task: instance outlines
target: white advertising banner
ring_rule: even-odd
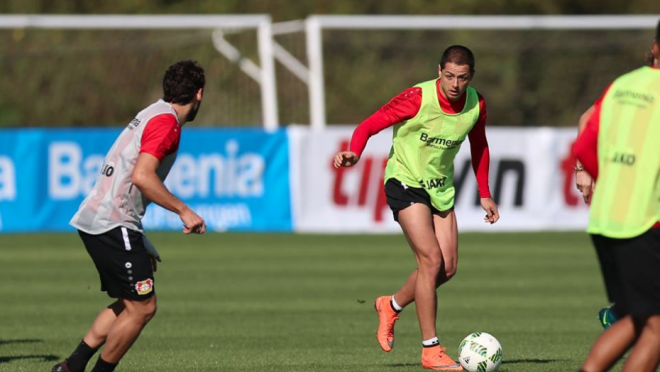
[[[489,178],[490,190],[499,207],[501,218],[496,225],[485,224],[483,220],[485,213],[480,207],[476,182],[470,159],[470,143],[464,143],[455,161],[456,212],[460,231],[488,231],[585,230],[588,217],[588,209],[575,186],[574,160],[570,154],[570,146],[575,139],[576,130],[572,128],[493,128],[486,129],[491,157]],[[330,127],[320,132],[301,127],[289,127],[291,170],[291,183],[294,230],[300,232],[372,233],[401,231],[387,204],[383,189],[384,170],[391,144],[391,130],[386,130],[371,138],[358,164],[351,168],[334,169],[332,159],[338,151],[347,149],[354,127]]]

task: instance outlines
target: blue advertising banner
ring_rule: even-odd
[[[165,183],[171,192],[180,198],[205,219],[209,229],[216,231],[292,231],[287,133],[283,130],[268,133],[260,129],[226,129],[186,127],[183,131],[177,159]],[[68,223],[82,201],[94,185],[105,155],[120,132],[122,128],[77,129],[13,129],[0,131],[0,232],[73,231]],[[181,222],[176,215],[152,204],[148,209],[143,222],[146,230],[181,230]]]

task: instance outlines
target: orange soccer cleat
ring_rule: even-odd
[[[391,296],[384,296],[377,298],[374,305],[379,317],[379,326],[377,332],[377,339],[383,351],[388,352],[392,350],[394,343],[394,328],[395,322],[399,319],[395,310],[391,307],[390,302]]]
[[[445,349],[439,345],[436,345],[432,347],[424,347],[422,351],[422,358],[421,356],[422,367],[425,369],[440,371],[464,371],[460,363],[456,362],[445,353]]]

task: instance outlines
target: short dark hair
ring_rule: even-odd
[[[458,65],[468,65],[470,68],[470,72],[474,74],[475,68],[475,59],[474,55],[471,50],[464,46],[460,45],[452,45],[446,49],[443,53],[441,58],[440,65],[441,69],[445,69],[445,64],[449,62]]]
[[[183,104],[188,104],[194,99],[199,89],[204,88],[205,82],[205,78],[204,69],[195,61],[189,60],[185,60],[176,63],[170,66],[165,73],[163,80],[163,100],[170,103]]]

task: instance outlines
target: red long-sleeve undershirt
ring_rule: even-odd
[[[600,115],[602,104],[602,99],[605,94],[594,103],[594,110],[587,123],[584,129],[574,144],[572,149],[574,156],[578,159],[585,169],[595,181],[598,177],[598,168],[597,145],[598,136],[600,121]]]
[[[414,87],[405,90],[391,100],[359,125],[353,133],[349,149],[360,157],[369,138],[383,130],[400,122],[414,118],[417,114],[421,106],[422,96],[422,88]],[[490,156],[485,130],[485,124],[487,116],[485,99],[479,94],[480,115],[476,123],[468,135],[470,145],[472,164],[476,177],[480,198],[491,198],[488,181]],[[441,109],[448,114],[460,113],[464,109],[465,99],[458,102],[450,102],[441,94],[439,78],[436,84]]]

